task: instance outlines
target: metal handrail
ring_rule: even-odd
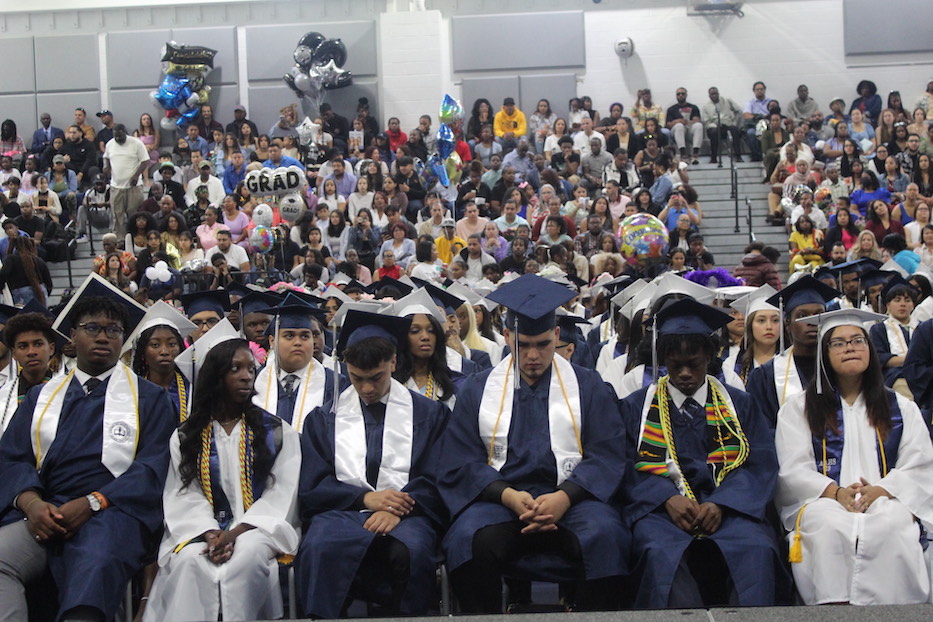
[[[735,163],[735,154],[732,155],[734,156],[730,158],[730,177],[731,191],[730,198],[734,199],[735,203],[735,220],[734,233],[740,233],[740,218],[739,211],[738,188],[738,172]]]
[[[749,237],[749,243],[756,241],[756,236],[754,231],[752,213],[752,205],[750,200],[746,195],[745,200],[747,210],[746,221],[748,225]]]

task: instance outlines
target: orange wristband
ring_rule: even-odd
[[[109,502],[104,495],[99,492],[95,491],[89,494],[93,496],[99,501],[101,505],[101,510],[109,508]]]

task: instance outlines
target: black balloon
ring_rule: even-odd
[[[165,61],[182,65],[204,65],[212,69],[214,57],[218,51],[202,46],[181,45],[170,42],[165,44],[164,51],[161,61]]]

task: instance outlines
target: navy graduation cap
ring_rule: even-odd
[[[767,303],[782,309],[783,314],[789,313],[798,306],[805,304],[817,304],[824,305],[841,294],[837,290],[828,286],[810,275],[805,275],[783,289],[768,299]]]
[[[365,339],[372,338],[382,338],[388,340],[397,348],[404,344],[411,324],[411,317],[400,318],[395,316],[351,309],[345,316],[340,335],[335,348],[336,352],[341,354],[349,347]]]
[[[664,305],[656,316],[656,329],[659,335],[709,335],[733,320],[730,315],[714,307],[700,303],[690,298],[671,301]]]
[[[60,333],[70,339],[70,335],[75,318],[71,317],[74,306],[78,301],[92,297],[102,297],[114,299],[126,309],[128,317],[128,324],[124,328],[124,339],[130,335],[146,314],[146,308],[141,305],[113,285],[97,273],[91,273],[69,301],[61,310],[52,327]]]
[[[577,293],[563,286],[533,274],[526,274],[500,287],[497,291],[488,295],[487,298],[504,306],[508,309],[506,321],[509,328],[513,330],[517,327],[519,333],[529,335],[538,335],[555,327],[556,321],[555,310],[575,297]]]
[[[182,296],[181,301],[188,318],[205,311],[215,311],[221,318],[231,309],[229,297],[229,293],[224,290],[214,290],[190,293]]]

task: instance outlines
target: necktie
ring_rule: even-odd
[[[910,336],[908,327],[902,325],[900,328],[903,334],[905,341],[905,345],[909,345],[910,341]]]
[[[293,374],[289,374],[285,377],[283,385],[285,389],[289,396],[293,395],[296,385],[299,379],[297,375]]]
[[[702,413],[702,408],[699,403],[692,398],[687,398],[684,402],[681,408],[681,411],[692,419],[697,418]]]
[[[87,394],[92,393],[102,382],[100,379],[92,377],[85,382],[84,385]]]

